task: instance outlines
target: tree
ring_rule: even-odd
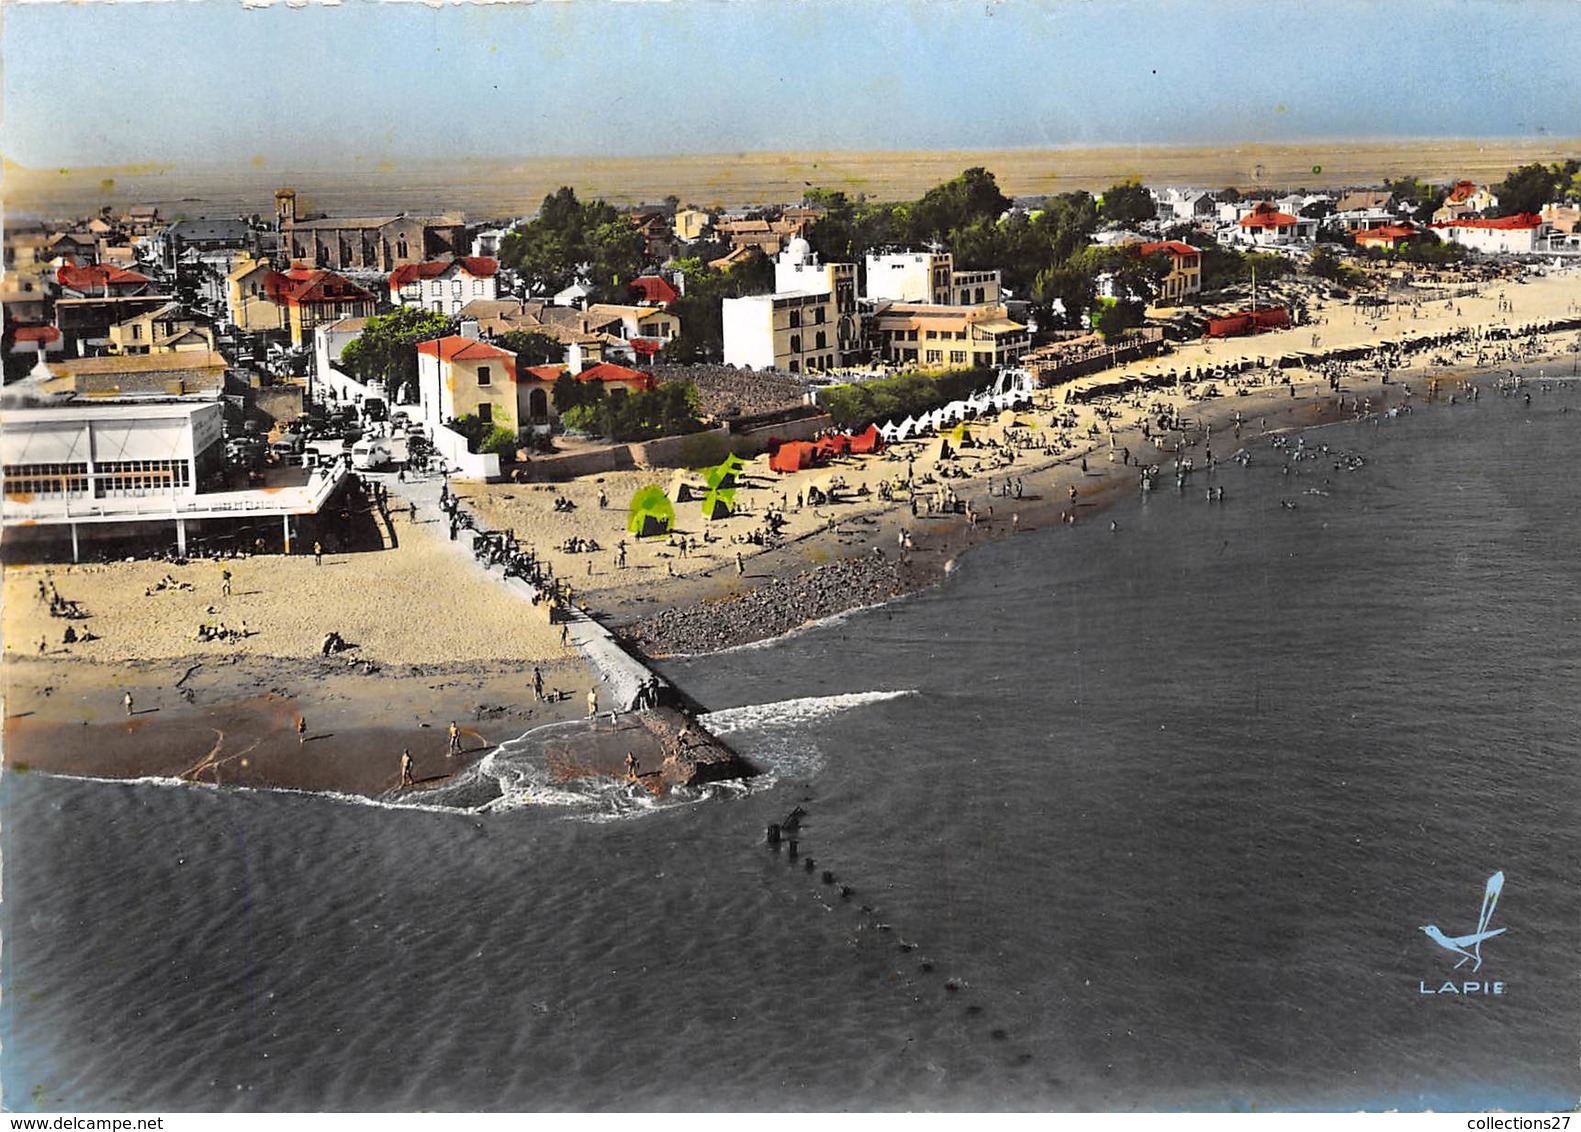
[[[536,218],[512,230],[501,242],[499,257],[503,265],[517,271],[526,279],[534,293],[554,293],[584,277],[599,298],[625,299],[625,286],[642,271],[644,242],[641,234],[624,215],[602,200],[583,204],[568,185],[545,197]]]
[[[1419,219],[1427,219],[1442,206],[1448,195],[1448,188],[1421,181],[1413,176],[1384,181],[1386,189],[1399,201],[1408,207],[1411,215]]]
[[[1113,185],[1102,194],[1100,207],[1104,220],[1114,223],[1133,224],[1156,219],[1157,208],[1150,192],[1136,178]]]
[[[953,230],[967,227],[975,221],[986,220],[994,223],[1009,207],[1011,202],[999,189],[993,174],[981,167],[973,167],[964,171],[961,175],[928,191],[909,212],[911,239],[916,242],[943,239]]]
[[[340,360],[340,368],[363,383],[382,382],[392,400],[408,382],[415,388],[417,377],[416,343],[455,334],[456,321],[438,312],[404,307],[386,316],[375,316],[369,319],[362,334],[343,349]]]
[[[1571,159],[1564,162],[1547,165],[1535,162],[1515,169],[1491,190],[1498,199],[1500,212],[1506,215],[1539,212],[1543,206],[1558,199],[1575,199],[1581,195],[1581,182],[1577,176],[1581,171],[1581,162]]]
[[[513,330],[500,337],[499,344],[517,355],[518,364],[528,366],[560,363],[564,361],[566,352],[565,346],[555,337],[539,331]]]

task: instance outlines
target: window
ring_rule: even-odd
[[[975,291],[975,303],[982,304],[985,300],[985,289],[979,286]]]
[[[925,353],[925,360],[929,363],[941,363],[943,359],[943,353],[939,350],[927,350]]]
[[[477,382],[479,386],[488,386],[491,382],[490,366],[480,365],[477,369]]]
[[[142,339],[142,327],[140,323],[133,323],[131,329],[131,337],[133,341]]]
[[[950,352],[950,362],[953,364],[964,364],[967,359],[967,353],[963,350],[955,350]]]
[[[398,240],[397,247],[397,254],[399,258],[404,259],[408,258],[408,245],[406,240],[403,238]]]
[[[801,311],[793,309],[789,313],[789,327],[796,328],[801,325]]]
[[[790,350],[793,352],[801,352],[801,335],[790,335]]]
[[[930,329],[925,332],[925,336],[927,340],[935,340],[938,336],[937,331]]]
[[[452,295],[457,298],[461,298],[464,293],[463,287],[464,287],[463,281],[458,278],[452,281]]]
[[[815,347],[818,349],[824,349],[827,345],[826,332],[819,330],[815,336]]]
[[[85,494],[87,490],[87,463],[7,465],[3,468],[5,495],[15,497],[40,496],[60,496],[68,494]]]
[[[907,340],[914,342],[918,340],[918,333],[916,329],[910,329],[907,334]],[[912,357],[915,361],[915,352],[912,352]]]
[[[815,312],[815,322],[818,324],[823,324],[826,320],[826,309],[820,305]]]
[[[493,407],[490,402],[480,402],[477,407],[477,415],[480,422],[484,424],[492,424],[492,413]]]

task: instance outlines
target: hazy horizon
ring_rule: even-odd
[[[1360,35],[1378,8],[1365,0],[1338,0],[1314,20],[1293,0],[1207,0],[1195,5],[1119,0],[1100,5],[1072,0],[877,0],[854,6],[826,0],[677,0],[664,4],[604,1],[442,5],[357,1],[331,6],[249,8],[231,0],[189,3],[22,3],[9,6],[4,23],[5,158],[27,169],[253,162],[269,168],[362,168],[424,160],[505,162],[655,159],[707,155],[1059,150],[1357,143],[1391,139],[1538,141],[1581,120],[1581,86],[1551,81],[1573,65],[1566,52],[1581,36],[1581,6],[1480,0],[1416,0],[1387,9],[1400,35]],[[62,43],[92,67],[60,67]]]

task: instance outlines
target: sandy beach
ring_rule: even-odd
[[[738,514],[709,522],[697,503],[679,503],[673,537],[639,541],[626,533],[626,503],[639,487],[702,478],[669,470],[627,471],[557,484],[452,484],[482,528],[510,529],[574,589],[574,601],[648,655],[701,651],[777,635],[801,624],[932,584],[973,544],[1065,522],[1097,521],[1106,502],[1139,490],[1141,465],[1158,467],[1157,490],[1175,490],[1176,460],[1221,461],[1263,434],[1386,410],[1425,397],[1435,376],[1445,399],[1465,380],[1491,381],[1509,363],[1573,367],[1577,332],[1425,351],[1389,372],[1356,363],[1339,372],[1272,368],[1274,358],[1299,350],[1319,352],[1451,331],[1575,319],[1581,299],[1581,274],[1492,283],[1480,295],[1392,308],[1392,318],[1343,302],[1317,306],[1310,325],[1248,339],[1183,344],[1171,353],[1037,393],[1034,409],[972,429],[980,442],[941,462],[938,437],[903,443],[885,453],[781,477],[759,456],[742,471]],[[5,571],[5,758],[8,766],[78,774],[183,776],[198,781],[385,795],[396,785],[400,751],[411,750],[418,782],[435,781],[539,723],[585,716],[584,696],[598,678],[538,607],[482,571],[428,502],[414,525],[396,508],[397,549],[369,553],[232,559],[232,594],[223,596],[221,567],[212,562],[10,567]],[[1126,376],[1199,369],[1239,369],[1233,375],[1081,400],[1084,390]],[[50,616],[39,582],[82,604],[89,617],[72,623]],[[832,506],[806,503],[808,487],[835,476],[841,483]],[[205,620],[248,635],[222,643],[193,639]],[[756,543],[771,510],[784,518],[773,546]],[[463,757],[446,758],[449,721],[462,727]],[[67,647],[60,642],[67,623],[99,638]],[[319,647],[330,630],[352,646],[327,658]],[[531,691],[535,664],[554,698],[539,704]],[[597,551],[568,550],[571,538],[596,541]]]

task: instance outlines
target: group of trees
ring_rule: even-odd
[[[700,430],[703,426],[698,418],[700,401],[695,385],[691,381],[665,383],[650,391],[632,391],[617,385],[606,390],[602,382],[580,382],[568,374],[562,374],[553,387],[553,402],[567,428],[595,435],[606,436],[618,442],[644,441],[667,435],[682,435]]]
[[[555,293],[583,278],[599,301],[625,301],[627,285],[643,270],[645,238],[624,214],[604,201],[580,202],[572,188],[565,186],[544,198],[538,216],[508,233],[501,242],[499,253],[501,264],[520,273],[534,294]]]
[[[1490,190],[1498,197],[1500,214],[1537,213],[1544,205],[1557,201],[1581,203],[1581,161],[1573,159],[1546,164],[1538,162],[1518,167]]]
[[[820,401],[829,412],[836,426],[845,429],[860,429],[875,421],[925,413],[962,399],[993,381],[996,373],[987,367],[923,372],[911,371],[863,383],[831,386],[820,395]]]

